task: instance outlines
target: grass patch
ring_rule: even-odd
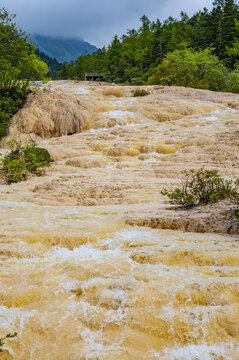
[[[137,90],[133,91],[133,97],[139,97],[146,96],[150,94],[150,92],[144,89],[135,89]]]

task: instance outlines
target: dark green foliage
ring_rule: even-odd
[[[5,343],[4,342],[5,339],[9,338],[13,338],[17,336],[17,332],[13,332],[15,333],[8,333],[4,338],[0,338],[0,352],[3,352],[2,346],[3,347]]]
[[[133,97],[145,96],[150,94],[150,92],[149,92],[144,89],[136,89],[133,93]]]
[[[180,86],[207,89],[217,91],[223,91],[238,92],[239,88],[239,74],[237,71],[231,72],[220,62],[217,56],[212,54],[212,50],[207,49],[199,51],[195,51],[191,49],[184,48],[184,49],[168,53],[160,65],[158,65],[156,72],[153,76],[148,79],[148,84],[154,84]]]
[[[20,88],[14,88],[9,91],[4,91],[0,92],[0,141],[5,135],[6,137],[6,131],[8,127],[9,121],[14,114],[25,104],[27,96],[29,92],[29,90],[24,90]]]
[[[102,72],[105,76],[105,80],[115,82],[127,84],[141,85],[146,84],[148,80],[156,71],[158,65],[162,64],[165,58],[176,51],[182,49],[182,44],[192,50],[201,54],[208,55],[208,61],[211,61],[213,54],[217,56],[215,63],[215,72],[211,69],[210,73],[206,68],[206,77],[204,74],[204,68],[199,69],[200,76],[204,78],[186,86],[200,87],[209,89],[238,92],[239,88],[237,73],[233,73],[231,77],[228,71],[235,70],[237,61],[239,61],[239,47],[238,42],[239,28],[236,27],[235,21],[239,19],[239,10],[234,0],[215,0],[211,12],[206,8],[194,14],[191,18],[185,13],[181,12],[181,19],[179,20],[170,17],[162,24],[158,19],[152,23],[145,15],[141,19],[141,25],[138,30],[132,29],[120,38],[116,36],[108,47],[100,49],[90,55],[84,55],[80,57],[73,63],[63,65],[58,76],[67,79],[73,79],[84,80],[85,72]],[[195,75],[189,66],[186,71],[191,79]],[[180,78],[179,85],[184,85]],[[224,73],[227,72],[226,77]]]
[[[235,182],[235,187],[236,191],[234,191],[233,195],[232,193],[232,198],[235,204],[239,205],[239,191],[236,190],[239,189],[239,180],[238,178]]]
[[[10,118],[22,107],[25,102],[30,89],[29,88],[29,81],[33,79],[43,78],[48,71],[47,65],[37,57],[34,51],[34,46],[28,42],[25,32],[19,30],[14,22],[13,23],[14,15],[10,16],[5,8],[0,8],[0,139],[6,135],[6,131]]]
[[[236,209],[235,214],[237,219],[239,220],[239,211],[237,210]]]
[[[31,79],[42,78],[47,74],[48,70],[47,65],[36,56],[34,52],[35,49],[33,45],[28,42],[25,32],[17,28],[16,24],[13,22],[14,16],[10,16],[5,8],[0,9],[0,92],[10,91],[13,89],[27,90]]]
[[[40,175],[44,172],[44,167],[50,167],[51,158],[49,153],[46,149],[35,146],[37,145],[33,142],[24,147],[15,141],[11,141],[9,144],[11,151],[9,154],[5,155],[2,161],[2,169],[5,171],[8,183],[12,183],[21,181],[26,180],[30,173]]]
[[[225,5],[223,9],[223,12],[221,20],[221,38],[222,52],[225,51],[226,46],[230,46],[236,36],[235,19],[238,14],[237,13],[237,9],[234,0],[225,0]]]
[[[45,52],[42,52],[37,49],[36,50],[35,52],[38,57],[48,65],[49,72],[48,72],[47,76],[53,79],[56,79],[57,77],[58,71],[59,73],[60,69],[61,64],[55,59],[57,58],[52,58],[44,53]]]
[[[189,207],[194,206],[200,204],[205,204],[229,197],[233,199],[235,203],[238,198],[239,200],[238,189],[239,181],[234,182],[231,180],[226,180],[222,178],[216,170],[207,170],[201,169],[197,171],[196,170],[184,171],[181,173],[185,176],[182,181],[181,187],[176,187],[175,189],[171,190],[164,188],[160,193],[169,197],[171,204],[178,205],[182,207]]]

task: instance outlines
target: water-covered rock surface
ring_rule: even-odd
[[[152,360],[239,360],[239,248],[236,235],[228,235],[225,225],[226,216],[233,211],[230,204],[225,204],[222,212],[214,210],[213,227],[200,207],[189,228],[190,232],[171,230],[183,228],[183,213],[176,216],[160,193],[160,188],[180,183],[180,170],[203,167],[219,170],[224,177],[239,178],[238,144],[239,96],[183,88],[149,87],[150,95],[139,98],[132,97],[132,88],[72,82],[53,82],[51,92],[28,104],[29,111],[38,115],[43,107],[42,98],[47,99],[43,109],[62,127],[68,112],[62,112],[59,124],[52,111],[58,96],[61,105],[72,97],[74,111],[84,111],[84,126],[74,135],[51,138],[43,132],[35,134],[40,145],[48,149],[55,161],[44,177],[30,178],[27,182],[0,186],[0,338],[9,332],[18,331],[18,337],[7,340],[0,359],[29,360]],[[26,142],[29,133],[34,136],[34,127],[27,128],[23,115],[19,116],[23,128],[13,121],[11,134]],[[152,219],[164,217],[164,229],[157,228]]]

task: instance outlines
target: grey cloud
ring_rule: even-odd
[[[121,35],[128,29],[139,27],[139,18],[145,14],[152,20],[159,19],[164,20],[169,16],[178,17],[181,10],[185,11],[190,15],[194,12],[206,6],[210,8],[211,0],[185,0],[102,0],[40,0],[2,0],[1,5],[6,7],[10,12],[17,14],[16,23],[29,33],[38,33],[43,35],[81,38],[99,46],[107,45],[112,39],[115,34]]]

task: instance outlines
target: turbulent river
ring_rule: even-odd
[[[33,360],[223,360],[239,360],[239,248],[237,239],[226,234],[198,233],[161,229],[127,224],[126,219],[137,215],[149,217],[168,206],[160,192],[160,187],[177,183],[182,169],[203,166],[219,169],[224,176],[238,176],[238,144],[235,135],[239,117],[239,111],[230,107],[227,98],[211,98],[210,92],[196,92],[180,89],[160,94],[160,89],[151,89],[152,94],[139,99],[130,95],[131,88],[124,90],[125,94],[119,98],[103,92],[100,86],[65,83],[52,83],[52,91],[73,94],[86,102],[91,100],[97,113],[94,127],[79,134],[44,140],[39,143],[49,149],[55,161],[45,176],[19,184],[0,186],[0,338],[10,332],[18,332],[17,338],[7,339],[0,359]]]

